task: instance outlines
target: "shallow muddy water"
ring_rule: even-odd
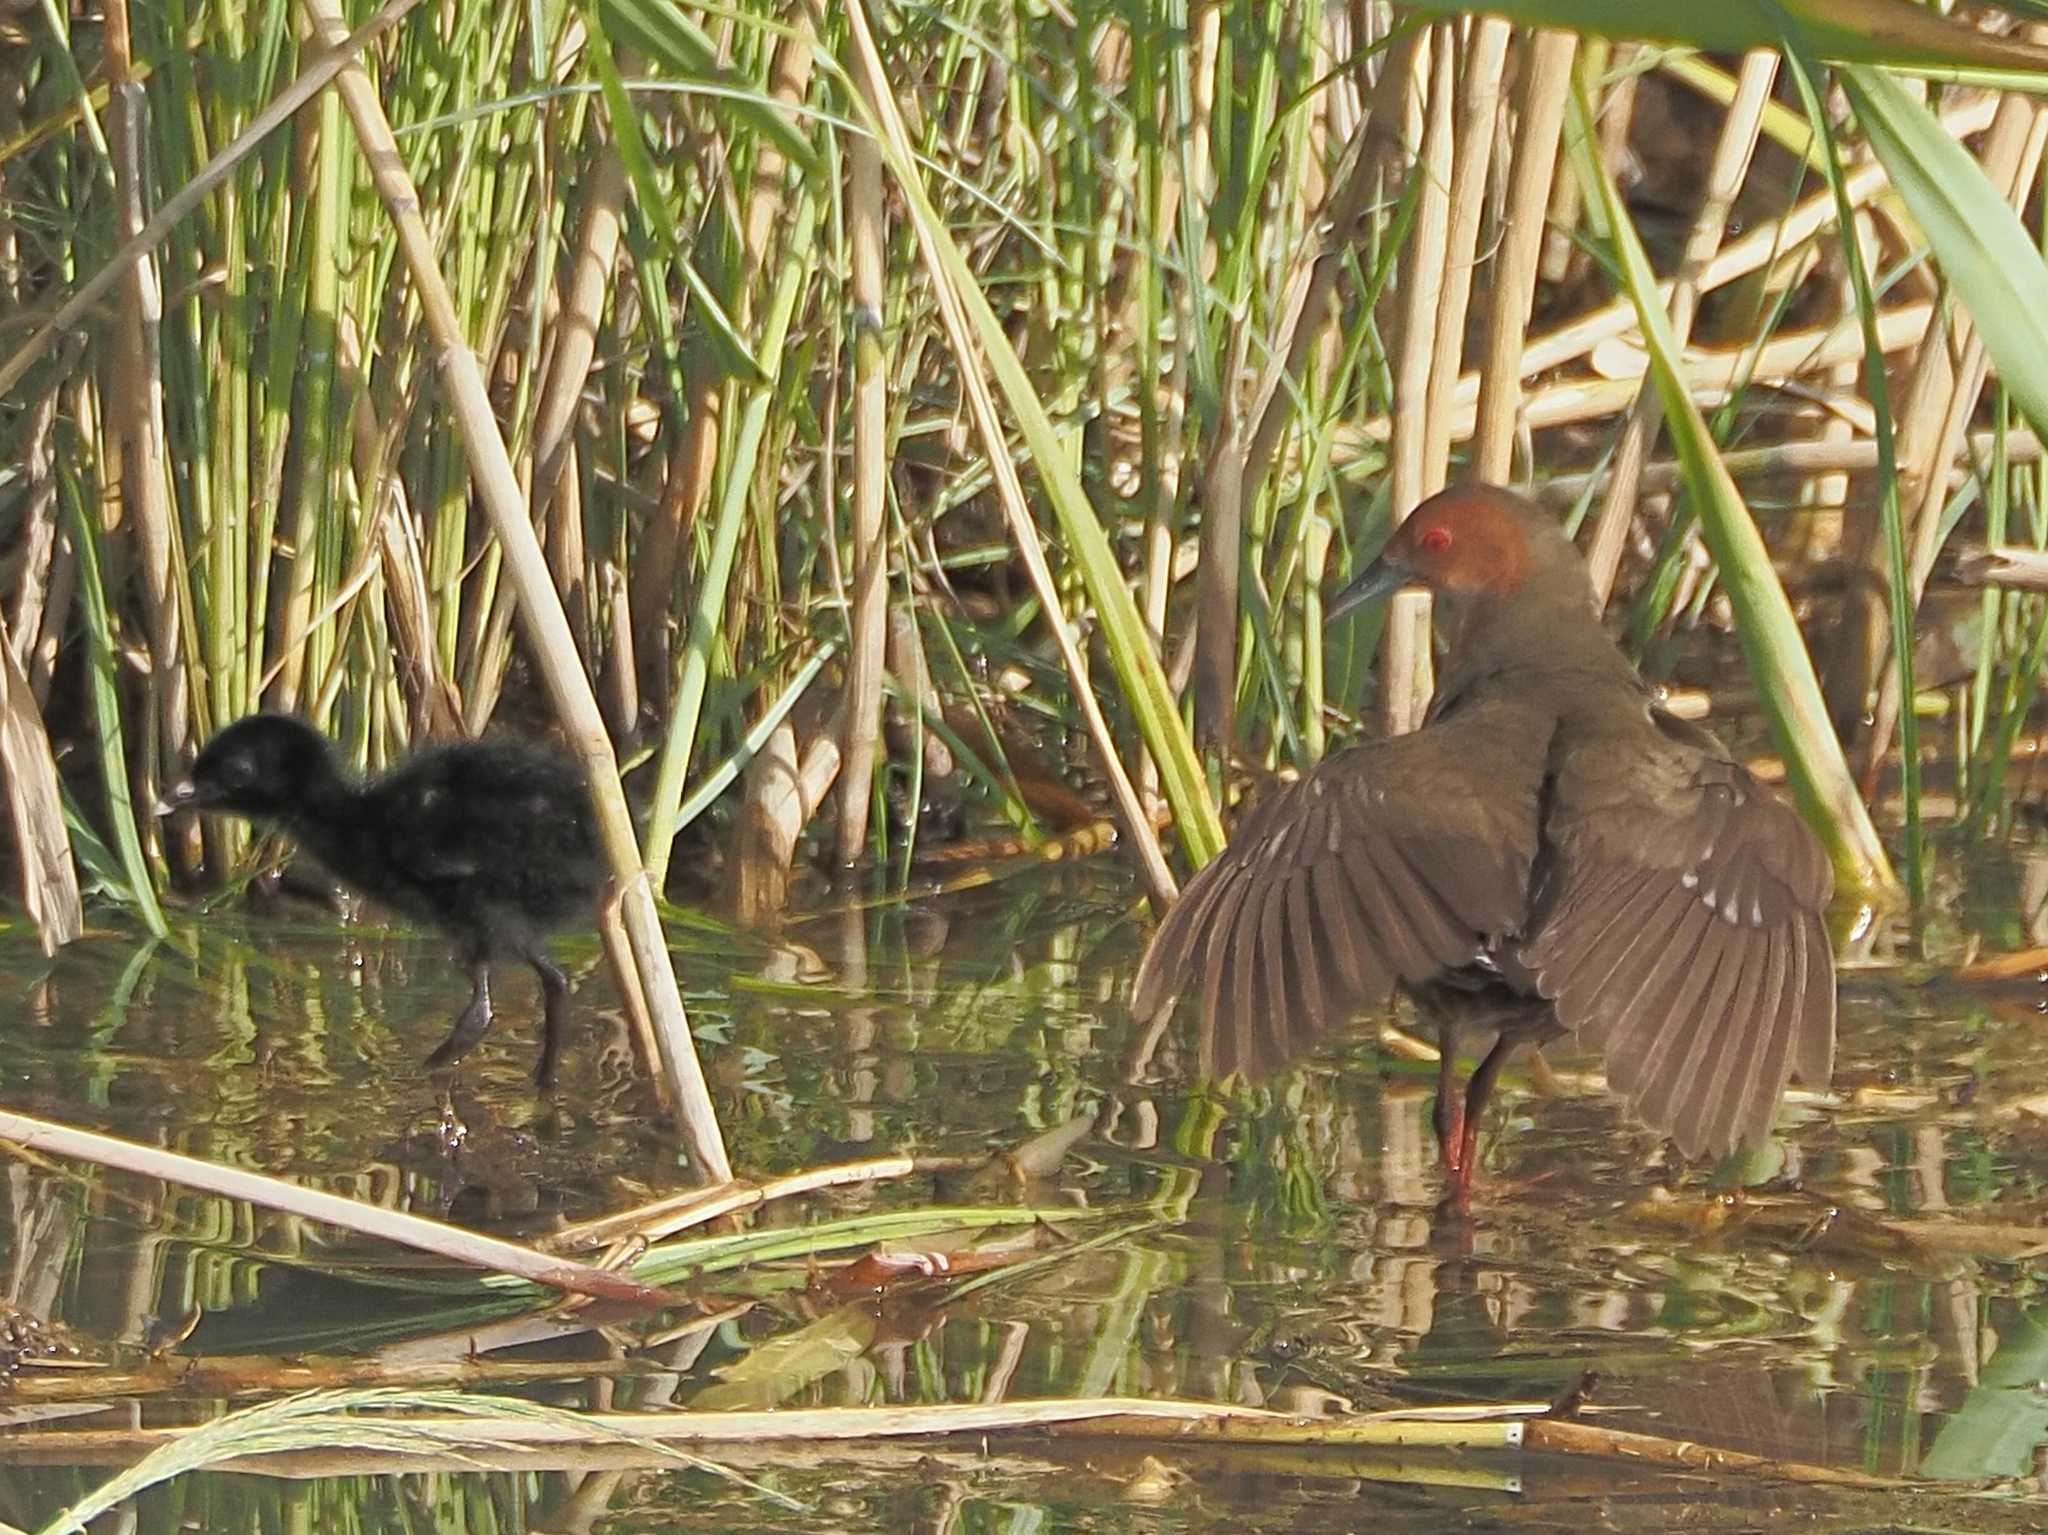
[[[1032,1437],[718,1450],[714,1457],[802,1507],[629,1446],[541,1453],[509,1469],[408,1472],[306,1460],[289,1477],[200,1473],[145,1494],[130,1511],[134,1530],[1064,1530],[2033,1529],[2048,1526],[2048,1315],[2035,1234],[2048,1229],[2048,989],[1972,995],[1879,957],[1845,972],[1835,1092],[1794,1098],[1773,1145],[1740,1168],[1680,1167],[1593,1088],[1569,1053],[1510,1075],[1489,1119],[1484,1170],[1470,1221],[1442,1216],[1429,1109],[1435,1071],[1358,1029],[1260,1093],[1216,1103],[1162,1071],[1133,1086],[1126,996],[1141,932],[1131,888],[1108,863],[1017,871],[985,887],[795,923],[779,944],[678,920],[678,961],[736,1166],[758,1175],[897,1151],[978,1156],[1085,1115],[1091,1127],[1048,1180],[907,1178],[772,1207],[760,1224],[786,1229],[933,1205],[1020,1201],[1072,1219],[1029,1266],[888,1304],[819,1302],[801,1259],[698,1278],[753,1308],[661,1342],[638,1325],[550,1322],[430,1288],[410,1258],[215,1196],[33,1156],[0,1160],[0,1297],[78,1381],[120,1366],[157,1372],[149,1394],[24,1398],[54,1368],[31,1360],[0,1381],[6,1428],[41,1427],[0,1454],[0,1520],[33,1530],[134,1456],[66,1453],[59,1431],[187,1423],[219,1413],[226,1388],[163,1386],[166,1361],[341,1355],[391,1362],[560,1360],[553,1377],[499,1388],[582,1408],[903,1405],[1110,1395],[1207,1399],[1309,1412],[1421,1403],[1559,1401],[1575,1421],[1916,1483],[1912,1488],[1794,1485],[1752,1472],[1680,1473],[1526,1452],[1339,1451]],[[419,1069],[468,992],[436,939],[300,913],[188,917],[169,946],[109,931],[44,962],[21,931],[1,943],[0,1104],[523,1239],[691,1185],[638,1077],[594,939],[557,946],[577,980],[576,1032],[555,1100],[531,1095],[537,1004],[527,976],[507,974],[498,1028],[451,1080]],[[2028,864],[1975,868],[1926,944],[1942,957],[2035,942]],[[764,1342],[798,1334],[838,1346],[828,1359],[767,1361]]]

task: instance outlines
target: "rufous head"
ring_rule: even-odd
[[[1326,619],[1336,619],[1366,602],[1414,583],[1440,596],[1479,602],[1507,602],[1551,569],[1575,570],[1583,583],[1583,568],[1554,518],[1517,493],[1482,483],[1456,485],[1423,501],[1395,531],[1377,559],[1326,604]]]

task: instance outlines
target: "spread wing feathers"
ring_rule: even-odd
[[[1201,995],[1200,1058],[1209,1075],[1266,1074],[1298,1053],[1314,1038],[1363,1009],[1384,1003],[1397,980],[1413,984],[1476,960],[1491,940],[1521,924],[1538,841],[1538,807],[1550,721],[1537,711],[1505,703],[1480,705],[1418,737],[1403,737],[1339,753],[1247,814],[1226,850],[1190,882],[1150,943],[1135,983],[1133,1009],[1141,1019],[1155,1019],[1192,983]]]
[[[1609,1085],[1645,1124],[1673,1138],[1688,1156],[1726,1152],[1766,1136],[1788,1077],[1824,1084],[1833,1070],[1835,993],[1831,946],[1821,917],[1832,891],[1832,876],[1823,853],[1796,814],[1732,761],[1680,748],[1655,757],[1656,793],[1621,796],[1588,779],[1601,768],[1561,769],[1536,908],[1536,930],[1519,955],[1566,1028],[1604,1053]]]

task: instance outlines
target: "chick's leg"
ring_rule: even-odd
[[[567,1028],[569,986],[565,973],[537,946],[525,955],[540,978],[544,1000],[544,1031],[542,1049],[535,1076],[536,1087],[544,1093],[553,1089]]]
[[[467,968],[473,984],[472,997],[445,1040],[427,1059],[428,1068],[437,1070],[453,1065],[478,1043],[490,1027],[493,1020],[489,991],[489,964],[487,954],[472,951],[467,957]]]

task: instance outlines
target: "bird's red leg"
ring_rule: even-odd
[[[1439,1078],[1433,1117],[1442,1162],[1448,1182],[1454,1190],[1467,1180],[1462,1169],[1466,1127],[1466,1101],[1457,1084],[1458,1048],[1458,1026],[1452,1021],[1444,1018],[1439,1025]]]
[[[1477,1162],[1477,1143],[1485,1107],[1501,1070],[1518,1043],[1509,1032],[1503,1031],[1475,1071],[1466,1087],[1462,1113],[1462,1135],[1457,1167],[1453,1177],[1452,1197],[1461,1209],[1469,1203],[1471,1177]]]

